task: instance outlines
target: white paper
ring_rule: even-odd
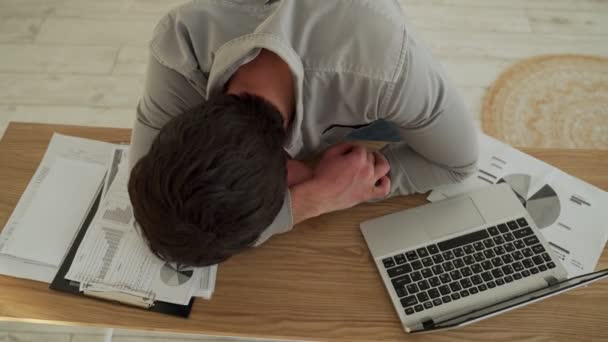
[[[187,304],[193,295],[199,291],[202,268],[193,268],[162,261],[153,254],[135,228],[135,223],[127,190],[128,174],[128,163],[120,163],[118,173],[111,185],[80,246],[65,278],[83,283],[90,288],[105,290],[121,291],[129,293],[142,293],[157,300],[180,304]]]
[[[55,276],[58,270],[58,267],[43,265],[7,255],[0,255],[0,273],[14,277],[28,279],[47,283],[51,283]]]
[[[67,136],[55,133],[52,138],[41,162],[0,234],[0,254],[1,254],[10,243],[12,234],[18,230],[20,222],[28,210],[40,186],[51,170],[53,164],[57,158],[64,158],[72,160],[83,161],[101,165],[105,165],[113,144],[75,137]],[[50,282],[57,271],[57,267],[53,267],[34,261],[17,258],[6,255],[0,255],[0,269],[1,274],[40,281]]]
[[[484,134],[480,134],[480,153],[478,173],[461,184],[455,184],[439,187],[432,192],[427,199],[431,202],[463,194],[491,184],[505,182],[509,184],[520,199],[566,269],[569,277],[593,272],[608,238],[608,194],[604,191],[573,177],[554,167],[530,156]]]
[[[41,184],[28,209],[21,218],[18,229],[13,232],[10,243],[6,244],[3,253],[16,257],[58,267],[87,215],[94,199],[99,190],[105,174],[105,168],[98,164],[67,159],[59,157],[54,162],[47,176]]]
[[[198,288],[196,292],[192,295],[194,296],[203,298],[210,299],[214,291],[215,287],[217,272],[217,265],[213,265],[213,266],[202,268],[202,270]]]
[[[2,253],[3,249],[13,232],[19,226],[19,221],[23,216],[27,210],[43,180],[46,178],[56,158],[60,157],[68,159],[90,162],[105,166],[108,156],[114,145],[104,142],[62,135],[55,133],[52,138],[45,154],[36,171],[25,190],[0,235],[0,253]]]
[[[560,213],[558,219],[552,224],[541,230],[544,237],[548,240],[554,251],[568,271],[569,277],[580,275],[594,271],[605,246],[608,236],[608,194],[600,189],[594,187],[566,174],[559,170],[545,178],[546,183],[555,190],[559,197],[560,203]]]

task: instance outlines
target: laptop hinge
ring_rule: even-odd
[[[435,325],[434,321],[431,319],[427,319],[423,321],[422,322],[423,328],[425,329],[429,329],[434,327]]]
[[[558,283],[559,282],[555,277],[551,276],[548,276],[543,279],[548,283],[549,288],[550,287]]]

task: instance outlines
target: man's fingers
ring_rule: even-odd
[[[369,165],[368,155],[367,151],[364,146],[356,145],[352,144],[351,149],[346,152],[345,157],[348,158],[354,167],[360,167],[365,165]]]
[[[347,142],[343,142],[332,146],[325,151],[324,155],[326,156],[333,157],[346,154],[353,150],[353,149],[356,145],[352,143]]]
[[[390,165],[387,159],[379,152],[373,152],[375,159],[374,157],[375,162],[374,167],[374,175],[376,179],[378,179],[383,176],[387,175],[390,170]]]
[[[372,152],[367,152],[367,157],[368,163],[375,167],[376,162],[376,158],[374,153]]]
[[[377,181],[375,186],[374,188],[373,195],[374,199],[386,197],[390,192],[391,186],[391,182],[389,177],[387,176],[383,176]]]

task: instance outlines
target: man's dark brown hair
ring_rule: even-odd
[[[211,265],[222,261],[254,244],[264,229],[270,225],[281,208],[287,187],[286,156],[283,147],[286,137],[281,114],[276,107],[259,97],[248,95],[237,96],[221,94],[214,97],[204,104],[176,117],[163,127],[153,143],[148,154],[138,161],[131,173],[128,187],[135,218],[151,250],[162,259],[197,266]]]

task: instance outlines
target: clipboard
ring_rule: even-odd
[[[146,298],[116,291],[80,291],[80,282],[64,279],[70,267],[78,249],[96,213],[101,201],[102,193],[103,192],[99,191],[95,200],[75,238],[69,250],[61,264],[49,288],[54,290],[97,299],[135,307],[145,310],[186,318],[189,316],[194,302],[194,298],[191,299],[188,305],[182,305],[154,300],[154,298]]]

